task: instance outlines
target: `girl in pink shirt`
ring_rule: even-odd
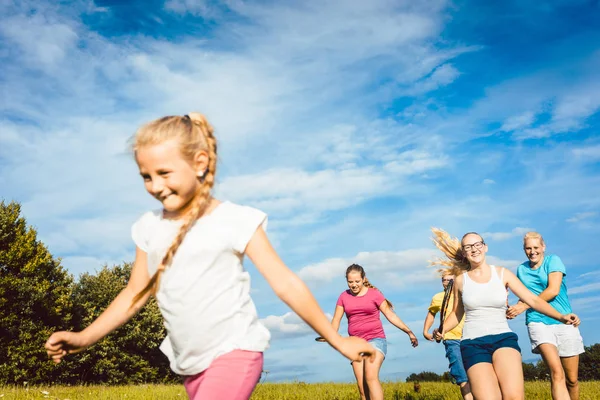
[[[389,322],[409,335],[410,340],[413,347],[418,346],[418,340],[408,326],[394,313],[392,304],[367,280],[363,267],[357,264],[353,264],[346,269],[346,277],[349,290],[345,291],[339,296],[332,322],[333,328],[338,331],[343,314],[346,314],[348,321],[348,335],[366,339],[376,350],[375,357],[369,360],[355,361],[351,362],[362,400],[383,400],[383,391],[378,375],[387,351],[387,345],[386,338],[380,318],[380,311],[387,318]]]

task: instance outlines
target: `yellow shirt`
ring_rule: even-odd
[[[462,333],[465,320],[464,315],[459,324],[453,329],[445,334],[444,340],[460,340],[462,336]],[[429,306],[429,310],[434,316],[440,311],[444,296],[444,292],[443,291],[434,295]],[[451,296],[449,300],[446,316],[449,315],[453,308],[454,296]],[[439,326],[434,323],[434,327],[439,327]]]

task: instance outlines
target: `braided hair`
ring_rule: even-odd
[[[168,140],[174,139],[178,141],[182,155],[189,160],[193,160],[196,154],[201,151],[206,151],[208,155],[208,167],[198,178],[200,186],[194,198],[192,207],[180,229],[147,285],[135,296],[132,305],[136,303],[149,292],[154,295],[158,289],[161,277],[164,272],[170,265],[177,251],[187,234],[198,219],[204,215],[212,199],[211,191],[214,186],[217,162],[217,143],[213,133],[213,128],[202,114],[196,113],[191,113],[184,116],[167,116],[151,122],[141,127],[136,133],[133,139],[133,150],[135,155],[142,147],[160,144]]]

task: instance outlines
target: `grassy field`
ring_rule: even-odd
[[[54,399],[67,400],[88,399],[111,400],[115,399],[140,400],[144,399],[161,400],[182,398],[187,399],[183,386],[147,385],[138,386],[106,387],[98,386],[58,387],[0,387],[0,400],[9,399]],[[354,384],[340,384],[334,383],[312,384],[298,383],[267,383],[258,385],[251,400],[267,400],[286,399],[293,400],[308,399],[315,400],[319,399],[330,400],[354,400],[358,397],[356,388]],[[424,399],[431,400],[461,399],[458,389],[449,383],[421,383],[420,393],[415,393],[412,383],[398,383],[386,382],[384,386],[386,400]],[[550,382],[528,382],[526,386],[526,399],[550,399]],[[581,382],[581,400],[600,399],[600,382]]]

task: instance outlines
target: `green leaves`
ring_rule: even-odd
[[[154,299],[128,323],[83,353],[67,357],[65,361],[57,365],[48,360],[44,347],[45,342],[52,332],[59,330],[81,331],[100,314],[126,285],[131,269],[131,264],[105,266],[96,274],[83,274],[77,282],[37,238],[37,233],[20,214],[22,209],[17,202],[6,203],[2,201],[0,205],[0,384],[9,385],[62,383],[67,384],[118,384],[152,382],[159,383],[180,380],[169,370],[167,358],[157,349],[165,334],[160,312]]]

